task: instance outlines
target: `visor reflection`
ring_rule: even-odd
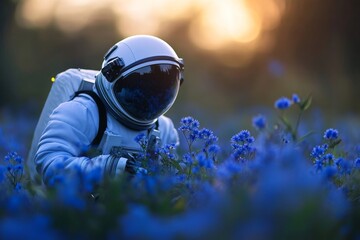
[[[134,71],[124,77],[119,79],[115,84],[113,89],[116,98],[119,103],[128,114],[136,119],[143,121],[147,121],[154,120],[165,112],[171,107],[175,100],[179,89],[180,77],[180,69],[174,65],[166,64],[161,64],[159,65],[152,65],[141,68]]]

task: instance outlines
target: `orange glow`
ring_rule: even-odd
[[[261,25],[259,20],[255,14],[248,9],[244,2],[233,0],[225,0],[221,1],[213,0],[207,7],[199,18],[194,21],[190,31],[190,35],[194,42],[197,43],[201,47],[205,41],[208,43],[204,48],[213,49],[220,48],[224,45],[235,41],[241,43],[251,42],[257,38],[260,32]]]
[[[114,1],[113,7],[118,17],[118,30],[121,35],[129,36],[136,34],[158,34],[163,30],[162,25],[170,21],[176,21],[188,17],[188,11],[193,4],[191,0],[174,1],[172,0],[157,0],[153,1],[135,0],[125,2],[122,4],[117,4]]]
[[[173,23],[186,20],[190,22],[189,37],[199,47],[210,50],[220,50],[234,44],[241,45],[253,43],[260,39],[263,32],[275,28],[278,24],[285,7],[285,0],[169,0],[155,0],[151,1],[141,0],[134,0],[130,1],[120,0],[49,0],[45,1],[39,0],[21,0],[17,10],[17,20],[22,26],[36,28],[45,27],[51,24],[66,32],[73,33],[82,29],[100,18],[110,18],[116,22],[118,33],[123,36],[138,34],[150,34],[159,35],[170,28]]]
[[[17,6],[19,6],[16,13],[18,22],[22,25],[28,27],[43,27],[47,26],[50,22],[52,17],[52,12],[54,11],[55,5],[50,1],[34,0],[30,0],[32,1],[23,1]]]

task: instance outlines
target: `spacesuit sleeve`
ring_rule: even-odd
[[[63,103],[54,110],[46,127],[40,139],[37,152],[34,159],[38,173],[42,176],[44,183],[47,184],[51,178],[57,175],[61,171],[75,167],[81,170],[85,174],[99,168],[102,176],[109,175],[114,175],[120,171],[117,167],[119,160],[109,155],[101,155],[91,158],[84,156],[84,152],[89,149],[91,143],[97,134],[99,123],[99,118],[96,103],[88,96],[81,95],[73,100],[68,102]]]
[[[174,126],[174,125],[171,119],[167,117],[163,116],[159,118],[159,125],[161,136],[162,141],[163,145],[168,144],[175,144],[176,147],[178,147],[179,143],[179,137],[178,132]]]

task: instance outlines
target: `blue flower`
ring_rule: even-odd
[[[320,146],[321,145],[316,146],[312,149],[311,156],[312,157],[316,159],[318,159],[322,157],[325,153],[328,147],[328,146],[329,145],[325,144]]]
[[[16,192],[16,193],[11,195],[7,200],[6,205],[1,207],[5,207],[8,213],[20,213],[20,212],[25,210],[29,205],[30,202],[28,201],[31,200],[27,198],[26,195]]]
[[[141,133],[137,135],[134,140],[139,143],[145,136],[145,134],[143,133]]]
[[[334,158],[333,154],[329,153],[327,154],[326,154],[323,156],[322,157],[323,162],[326,164],[331,164],[331,163],[334,159]]]
[[[52,225],[52,221],[51,217],[43,215],[37,214],[29,216],[25,215],[20,217],[12,216],[7,217],[1,219],[0,224],[0,238],[3,239],[54,239],[54,240],[58,239],[62,239],[65,237],[58,234],[61,233],[54,229]]]
[[[213,134],[214,133],[210,130],[206,128],[203,128],[199,133],[199,138],[202,139],[209,139]]]
[[[322,173],[324,178],[327,179],[332,179],[335,175],[336,177],[337,171],[337,169],[333,166],[328,166],[324,168],[323,173]]]
[[[298,95],[297,94],[293,94],[292,97],[293,104],[294,103],[300,103],[301,100],[300,99]]]
[[[140,133],[140,134],[136,136],[134,140],[141,146],[141,148],[145,149],[147,147],[148,141],[147,137],[144,133]]]
[[[232,160],[228,160],[221,164],[216,172],[217,176],[220,180],[225,180],[225,181],[229,180],[238,175],[242,173],[243,169],[241,165],[239,163]]]
[[[285,97],[282,97],[275,101],[275,105],[274,103],[275,108],[282,110],[284,110],[288,108],[292,105],[292,101],[289,99]]]
[[[4,157],[4,161],[7,162],[11,161],[9,160],[12,159],[12,154],[14,153],[9,153]]]
[[[221,149],[219,145],[215,144],[214,144],[210,146],[208,150],[210,154],[211,153],[215,155],[219,153]]]
[[[199,173],[200,171],[200,167],[198,166],[194,166],[191,170],[194,175],[195,173],[195,175]]]
[[[323,167],[323,162],[320,160],[316,160],[314,165],[315,167],[316,172],[321,171]]]
[[[4,166],[0,165],[0,184],[6,179],[5,174],[7,170]]]
[[[356,169],[360,169],[360,158],[356,158],[354,161],[354,166]]]
[[[343,158],[339,158],[335,160],[335,164],[337,167],[341,167],[344,161],[344,159]]]
[[[199,166],[204,168],[209,169],[213,168],[213,163],[211,159],[207,158],[206,157],[203,153],[201,153],[197,155],[197,161],[198,159]]]
[[[199,131],[199,139],[205,140],[205,148],[213,144],[218,141],[218,137],[214,135],[214,133],[210,130],[206,128],[203,128],[203,129]]]
[[[335,164],[338,168],[338,172],[342,175],[347,175],[351,173],[352,167],[350,163],[346,160],[342,158],[337,158],[339,159],[335,160]]]
[[[184,117],[186,118],[182,118],[180,122],[181,126],[177,129],[182,132],[185,138],[189,145],[190,146],[194,141],[200,137],[200,131],[199,129],[200,125],[199,121],[191,117]]]
[[[136,205],[134,204],[129,206],[129,209],[126,214],[122,215],[119,221],[119,228],[122,232],[116,232],[116,236],[114,235],[112,239],[179,239],[202,239],[210,229],[214,229],[217,222],[216,216],[213,211],[200,211],[196,209],[194,210],[172,216],[165,217],[154,214],[144,205]]]
[[[19,164],[21,164],[23,160],[24,159],[20,156],[19,156],[17,152],[12,152],[8,153],[4,158],[4,161],[7,162],[11,162],[13,161]]]
[[[239,159],[243,156],[247,154],[247,149],[245,147],[241,146],[240,146],[236,148],[233,154],[233,156],[236,158],[234,159]]]
[[[326,130],[324,134],[324,138],[330,140],[334,140],[338,138],[338,130],[330,128]]]
[[[15,191],[21,191],[23,188],[21,183],[16,183],[15,187]]]
[[[253,138],[248,130],[242,130],[237,134],[231,137],[231,145],[233,149],[233,157],[238,160],[241,159],[245,158],[255,151],[255,149],[251,146],[254,141],[255,141],[254,136]]]
[[[157,185],[159,184],[155,177],[153,176],[148,176],[145,178],[143,178],[145,186],[146,192],[151,195],[155,195],[157,192]]]
[[[69,182],[62,186],[57,186],[57,196],[60,203],[67,207],[79,210],[85,210],[86,204],[86,199],[83,198],[80,193],[78,183],[75,182],[70,180]],[[75,186],[71,185],[74,184]]]
[[[249,131],[247,130],[243,130],[241,131],[237,134],[233,136],[232,135],[231,141],[234,143],[243,143],[247,142],[249,138],[252,138]]]
[[[85,189],[85,191],[90,192],[92,192],[93,191],[95,186],[96,186],[101,183],[102,178],[102,174],[101,169],[102,168],[98,167],[91,170],[91,171],[85,174],[83,174],[83,185]]]
[[[199,137],[199,131],[198,129],[194,129],[190,132],[189,137],[190,141],[193,142]]]
[[[187,117],[182,118],[180,122],[181,126],[179,127],[179,131],[193,131],[194,129],[198,129],[200,125],[199,121],[189,116]]]
[[[13,167],[14,172],[18,172],[22,173],[23,171],[23,165],[22,164],[18,164]]]
[[[253,116],[252,123],[253,125],[256,129],[261,130],[265,128],[266,126],[266,118],[262,115],[258,115],[254,117]]]
[[[193,164],[193,160],[190,153],[187,153],[183,155],[183,161],[185,164],[186,165],[191,165]]]
[[[165,146],[161,147],[157,150],[157,152],[160,156],[162,161],[172,160],[173,161],[177,161],[177,155],[173,153],[175,150],[175,145],[173,144],[166,144]],[[155,162],[154,160],[154,165],[156,165]]]

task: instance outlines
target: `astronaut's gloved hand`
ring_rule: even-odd
[[[139,174],[139,173],[147,175],[146,174],[148,173],[146,169],[141,167],[139,162],[138,162],[131,156],[130,155],[126,162],[125,168],[125,172],[127,172],[131,174],[132,175]]]

